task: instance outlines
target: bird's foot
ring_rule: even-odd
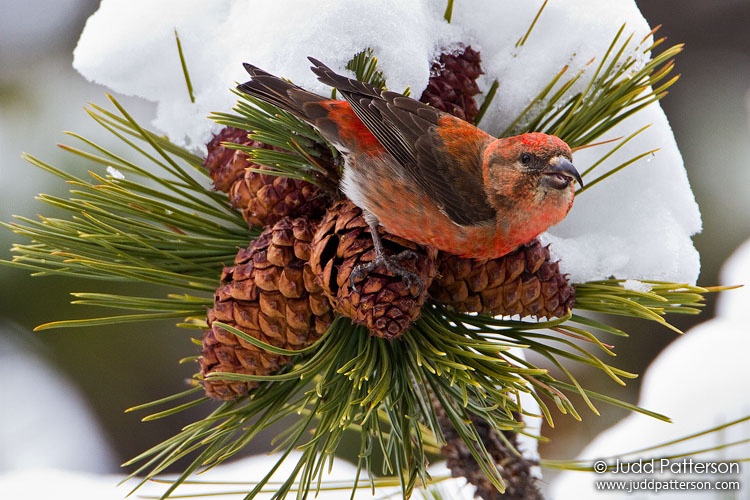
[[[421,277],[416,273],[408,270],[401,265],[399,261],[406,260],[417,260],[419,256],[415,251],[406,249],[396,255],[388,256],[380,252],[373,261],[360,264],[354,268],[350,275],[350,285],[353,290],[359,293],[360,291],[355,283],[377,267],[381,265],[389,272],[394,275],[401,277],[409,289],[414,285],[418,286],[417,296],[421,294],[424,289],[424,283]]]

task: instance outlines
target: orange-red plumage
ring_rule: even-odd
[[[501,256],[530,241],[566,216],[573,203],[575,182],[583,182],[573,166],[571,149],[559,138],[539,132],[498,139],[464,121],[417,101],[337,74],[312,57],[313,70],[321,81],[336,88],[345,100],[330,100],[309,92],[250,65],[245,65],[253,78],[239,89],[291,112],[314,126],[345,155],[346,160],[341,187],[345,194],[362,209],[371,225],[379,224],[393,234],[464,257],[489,258]]]
[[[385,150],[377,139],[357,116],[347,101],[329,100],[318,103],[322,108],[328,111],[328,117],[337,125],[339,133],[339,139],[351,149],[362,151],[366,151],[370,154],[378,153]]]

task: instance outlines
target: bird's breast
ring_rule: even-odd
[[[429,194],[424,192],[402,169],[388,154],[382,156],[365,158],[355,155],[350,155],[345,166],[342,182],[342,188],[347,197],[359,207],[373,215],[388,232],[423,245],[427,245],[448,252],[468,257],[487,258],[497,256],[496,244],[494,240],[497,231],[493,220],[475,225],[460,225],[451,220],[440,208]]]

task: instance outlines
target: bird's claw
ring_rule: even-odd
[[[417,273],[407,270],[397,262],[404,260],[414,260],[418,259],[418,255],[415,251],[407,249],[395,255],[391,256],[379,255],[374,260],[367,263],[362,263],[355,267],[350,275],[350,287],[356,292],[360,292],[355,282],[374,269],[381,264],[391,273],[396,276],[400,276],[409,288],[416,284],[418,288],[417,296],[421,294],[424,289],[424,284],[422,279]]]

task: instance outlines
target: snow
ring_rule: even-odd
[[[740,322],[746,319],[747,308],[750,303],[750,240],[748,240],[741,245],[725,263],[722,269],[721,276],[721,283],[727,286],[737,286],[741,285],[743,287],[728,292],[722,293],[721,298],[717,303],[717,314],[718,316]]]
[[[15,470],[0,474],[0,497],[7,499],[42,500],[53,498],[84,500],[121,500],[126,497],[129,490],[124,487],[117,487],[118,483],[125,478],[120,476],[88,473],[77,471],[70,471],[53,468],[39,467]]]
[[[636,280],[627,280],[623,283],[623,287],[628,290],[646,293],[651,291],[653,287],[649,284]]]
[[[44,500],[50,498],[75,498],[79,500],[122,500],[140,480],[136,479],[119,484],[126,478],[121,475],[94,474],[39,467],[0,473],[0,497],[5,499]],[[225,463],[193,478],[186,484],[180,485],[173,494],[174,498],[198,498],[205,496],[218,500],[235,500],[241,497],[237,492],[249,490],[250,481],[259,478],[274,466],[280,455],[257,455]],[[395,498],[401,490],[399,486],[377,487],[375,497],[365,482],[353,497],[348,486],[335,489],[322,490],[316,498],[328,500],[362,500],[376,498]],[[357,473],[356,466],[341,459],[336,459],[331,470],[323,474],[323,488],[332,484],[345,485],[352,484]],[[442,481],[438,487],[444,498],[472,500],[474,489],[461,478]],[[289,455],[272,479],[277,485],[288,478],[302,454],[296,451]],[[135,498],[157,498],[168,488],[164,483],[147,482],[135,494]],[[450,478],[450,472],[442,462],[431,466],[433,477]],[[418,490],[412,498],[418,500],[433,498]],[[257,494],[256,500],[266,500],[272,498],[273,492]],[[164,476],[159,479],[173,480],[175,476]]]
[[[194,478],[199,482],[205,481],[207,484],[186,484],[177,488],[175,494],[195,498],[201,495],[209,494],[210,498],[225,499],[237,499],[238,495],[215,495],[227,491],[249,491],[249,488],[243,488],[242,483],[252,478],[258,479],[273,467],[281,455],[258,455],[223,464]],[[351,463],[339,458],[334,461],[332,469],[323,473],[323,488],[334,483],[347,486],[339,489],[322,490],[317,498],[328,500],[346,500],[352,498],[358,500],[397,497],[401,490],[399,486],[378,487],[374,496],[367,483],[366,473],[361,474],[362,486],[353,497],[349,488],[357,474],[357,468]],[[274,475],[271,481],[278,484],[286,480],[301,457],[301,453],[295,450],[287,458]],[[449,480],[444,483],[446,490],[452,493],[448,498],[471,500],[472,496],[470,488],[463,488],[464,480]],[[450,477],[450,471],[441,464],[435,464],[433,475],[443,477]],[[162,494],[149,484],[143,491],[139,490],[140,494]],[[273,493],[263,493],[255,497],[259,500],[272,499]],[[420,500],[423,496],[416,494],[413,498]],[[223,481],[234,484],[219,484]],[[163,485],[160,490],[167,489]],[[294,497],[293,492],[288,498]]]
[[[306,56],[313,55],[340,72],[354,54],[368,47],[374,49],[391,89],[400,91],[409,86],[417,97],[428,82],[430,62],[443,50],[449,51],[466,42],[481,51],[485,73],[479,84],[484,90],[497,78],[500,88],[481,125],[491,133],[499,134],[566,64],[570,75],[587,71],[569,92],[582,92],[595,65],[588,62],[601,58],[624,23],[624,36],[634,35],[627,51],[644,64],[645,58],[637,52],[638,42],[652,31],[633,1],[559,0],[549,3],[523,46],[516,47],[543,2],[536,1],[488,0],[455,3],[451,25],[442,20],[446,2],[435,0],[360,2],[353,0],[302,1],[232,0],[161,0],[157,2],[103,0],[99,10],[88,20],[74,54],[74,67],[87,78],[122,94],[141,96],[158,104],[154,125],[174,141],[199,151],[217,128],[205,118],[212,111],[229,111],[236,98],[229,90],[247,77],[240,63],[247,61],[321,94],[330,92],[311,74]],[[627,136],[645,125],[652,125],[615,154],[583,181],[588,181],[629,159],[653,149],[659,150],[580,195],[567,219],[542,236],[574,283],[610,277],[695,283],[701,267],[690,237],[701,230],[701,220],[671,128],[659,104],[654,104],[621,123],[603,139]],[[574,162],[582,172],[609,150],[611,145],[576,151]],[[190,102],[177,52],[174,32],[178,31],[195,91],[195,103]]]
[[[96,13],[89,18],[74,54],[74,67],[86,77],[125,95],[137,95],[158,103],[158,112],[154,124],[178,143],[201,148],[211,136],[210,123],[205,118],[210,112],[230,109],[237,98],[229,91],[234,84],[249,79],[241,64],[247,61],[315,91],[330,93],[331,89],[318,82],[310,70],[307,56],[314,55],[335,68],[343,68],[355,53],[369,47],[376,51],[382,68],[389,77],[389,87],[402,90],[410,85],[420,89],[426,86],[429,75],[429,62],[444,38],[449,41],[448,33],[458,30],[440,21],[443,14],[428,1],[403,2],[396,0],[363,3],[350,1],[330,0],[311,3],[303,0],[273,1],[241,0],[205,2],[198,0],[169,0],[151,1],[104,0]],[[175,42],[175,29],[179,35],[195,94],[195,105],[190,102]]]
[[[114,179],[119,180],[124,180],[125,178],[124,174],[113,166],[108,166],[106,169],[107,173]]]
[[[613,137],[626,135],[649,123],[651,127],[611,157],[608,166],[615,166],[638,154],[659,148],[654,155],[629,166],[578,197],[568,217],[548,232],[542,240],[552,245],[550,249],[553,257],[561,259],[561,270],[570,274],[574,282],[581,282],[613,276],[628,279],[669,281],[695,284],[700,270],[700,258],[689,237],[701,230],[700,214],[688,181],[681,156],[665,115],[658,105],[651,105],[611,131]],[[603,153],[596,148],[589,148],[574,154],[574,163],[585,168]]]
[[[99,424],[82,396],[64,374],[54,368],[42,355],[38,346],[28,341],[29,333],[12,324],[0,321],[0,363],[13,377],[14,382],[3,384],[2,394],[3,400],[8,402],[0,413],[0,473],[30,468],[55,468],[102,473],[117,469],[116,459]],[[0,498],[27,498],[19,496],[5,496],[0,487]]]
[[[577,458],[594,461],[687,436],[750,415],[750,372],[747,368],[747,354],[750,344],[745,315],[750,298],[750,292],[744,288],[722,292],[717,303],[717,317],[695,327],[667,347],[654,361],[645,374],[638,406],[668,415],[674,423],[667,423],[634,413],[600,435]],[[629,457],[637,460],[683,453],[697,461],[719,461],[748,456],[748,443],[697,455],[690,452],[746,439],[750,434],[750,421],[695,439]],[[634,500],[650,497],[648,491],[638,494],[606,493],[594,490],[594,481],[598,479],[613,480],[624,478],[611,474],[598,476],[589,473],[565,472],[554,482],[550,498],[626,498]],[[722,285],[750,284],[750,239],[725,262],[722,274]],[[672,478],[685,479],[739,481],[746,490],[750,477],[746,464],[741,464],[741,475],[694,475],[660,476],[648,474],[623,477],[636,480],[650,479],[665,480]],[[686,497],[684,491],[660,491],[658,497],[666,500]],[[717,496],[701,496],[701,498],[726,498],[717,492]]]

